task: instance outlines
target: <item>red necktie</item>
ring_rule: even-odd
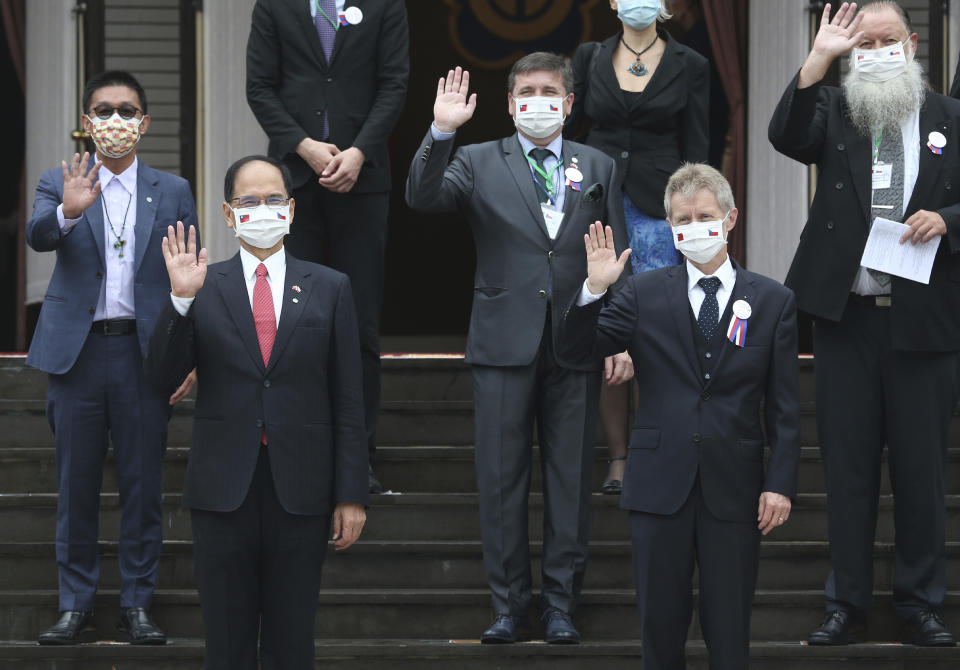
[[[256,278],[253,295],[253,303],[252,308],[256,331],[265,368],[268,364],[270,356],[276,335],[276,324],[274,304],[270,287],[266,280],[267,270],[264,264],[260,263],[256,269]],[[267,445],[265,426],[262,435],[262,444]]]

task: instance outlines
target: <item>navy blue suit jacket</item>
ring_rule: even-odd
[[[716,337],[724,337],[710,380],[704,379],[696,351],[685,264],[630,276],[605,309],[600,301],[578,308],[574,302],[564,315],[557,343],[566,357],[578,359],[599,358],[627,350],[633,359],[639,390],[637,416],[630,440],[621,505],[624,509],[666,515],[676,512],[686,500],[699,473],[704,499],[712,514],[723,521],[755,522],[760,492],[769,491],[792,497],[796,494],[799,453],[799,421],[796,304],[793,292],[774,281],[736,266],[737,279]],[[733,301],[744,299],[753,307],[743,348],[725,339]],[[764,473],[762,417],[771,451],[768,466]]]
[[[168,296],[151,343],[145,366],[148,377],[167,394],[196,365],[199,379],[191,447],[183,497],[184,507],[219,512],[235,511],[245,499],[256,466],[264,425],[269,443],[270,463],[278,499],[285,510],[293,514],[329,514],[338,502],[368,503],[368,458],[362,399],[359,337],[349,279],[337,271],[287,255],[283,305],[268,366],[264,366],[239,253],[227,261],[209,266],[204,284],[185,317],[175,311]]]
[[[31,248],[38,252],[56,251],[57,262],[45,296],[27,360],[27,364],[52,374],[64,374],[72,368],[89,333],[105,278],[103,209],[99,199],[83,213],[79,222],[66,234],[62,234],[57,221],[57,208],[63,201],[63,179],[61,167],[44,172],[36,189],[33,214],[27,225],[26,238]],[[175,225],[179,219],[186,226],[198,224],[195,205],[188,183],[180,177],[153,169],[140,160],[137,168],[135,271],[134,297],[138,336],[141,352],[145,355],[151,333],[165,301],[169,302],[170,284],[160,246],[168,225]]]

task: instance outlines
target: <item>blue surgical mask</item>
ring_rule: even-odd
[[[654,23],[657,19],[662,9],[660,0],[618,0],[618,15],[622,22],[631,28],[638,30],[642,30]]]

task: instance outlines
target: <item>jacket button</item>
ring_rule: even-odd
[[[101,279],[103,276],[102,272],[98,271],[97,273],[96,271],[96,277],[97,279]]]
[[[827,221],[826,226],[828,230],[833,230],[835,225],[833,221]]]
[[[538,291],[538,295],[541,299],[545,299],[547,295],[546,291],[542,289]]]
[[[709,393],[702,393],[701,395],[701,399],[704,401],[708,401],[710,398],[710,397]]]
[[[948,190],[950,190],[952,187],[950,182],[947,182],[945,185],[945,189]]]
[[[621,158],[626,159],[629,157],[629,152],[627,151],[622,151],[620,155],[621,155]]]
[[[706,352],[705,354],[705,358],[710,359],[712,358],[712,353],[710,352]]]
[[[699,443],[702,441],[702,437],[699,433],[695,433],[692,437],[692,441],[695,443]]]
[[[258,428],[262,428],[264,423],[262,419],[258,419],[256,422],[256,427]]]
[[[837,182],[835,186],[836,189],[838,190],[842,190],[844,186],[843,182]]]
[[[704,379],[707,380],[711,379],[711,375],[710,373],[706,373],[705,375],[704,373]]]
[[[326,79],[326,82],[331,83],[333,82],[333,78],[328,76]]]
[[[318,116],[322,116],[323,114],[323,110],[318,110],[314,113]]]
[[[270,388],[271,384],[270,380],[268,380],[270,379],[264,380],[263,385],[266,388]]]
[[[838,143],[836,147],[838,151],[844,151],[845,149],[845,145],[842,143]]]
[[[554,251],[553,252],[552,250],[547,253],[549,259],[554,259],[556,255]]]
[[[89,307],[88,310],[89,314],[94,315],[95,313],[95,308],[93,307]]]

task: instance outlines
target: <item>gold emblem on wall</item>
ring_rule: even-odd
[[[540,50],[570,54],[581,41],[589,38],[591,25],[589,11],[599,0],[445,0],[450,12],[449,25],[450,37],[458,52],[472,65],[492,69],[507,67],[524,54]]]

